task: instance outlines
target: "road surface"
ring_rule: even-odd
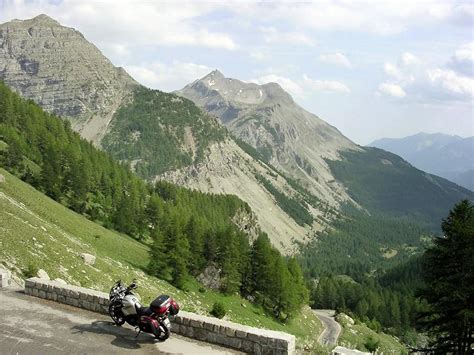
[[[238,354],[231,350],[182,337],[172,333],[170,338],[161,344],[148,334],[142,334],[137,337],[134,329],[128,326],[116,327],[106,316],[61,304],[25,295],[21,291],[10,289],[0,289],[0,354],[113,354],[117,353],[138,354],[158,353],[163,354]]]
[[[318,342],[324,345],[336,345],[339,336],[341,332],[341,327],[339,323],[334,320],[334,310],[313,310],[318,317],[322,322],[325,328],[325,329],[318,338]]]

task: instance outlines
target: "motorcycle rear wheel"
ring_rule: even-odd
[[[110,304],[108,310],[109,315],[117,326],[122,326],[125,322],[125,320],[119,309],[118,313],[115,308],[114,304]]]
[[[168,339],[170,335],[170,330],[161,320],[159,323],[159,328],[154,330],[154,334],[156,338],[157,339],[162,342]]]

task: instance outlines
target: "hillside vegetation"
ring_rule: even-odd
[[[138,281],[139,287],[138,292],[145,304],[152,300],[159,294],[166,293],[176,298],[184,310],[197,312],[208,316],[215,302],[223,302],[227,311],[226,319],[249,325],[288,332],[298,336],[298,345],[311,340],[322,331],[321,325],[315,316],[307,308],[286,323],[282,323],[269,316],[264,309],[236,295],[226,295],[206,289],[194,282],[188,283],[188,291],[182,291],[171,284],[145,273],[150,259],[149,247],[125,235],[107,229],[66,208],[0,168],[0,173],[7,180],[0,184],[0,265],[13,271],[16,279],[27,276],[23,274],[30,269],[42,268],[47,271],[51,278],[61,278],[70,283],[107,292],[115,280],[121,279],[128,283],[135,277]],[[81,252],[96,255],[96,261],[93,266],[84,264],[80,256]]]
[[[366,147],[362,152],[344,152],[342,160],[327,160],[335,177],[346,186],[351,197],[362,206],[374,214],[380,214],[393,217],[408,217],[420,224],[425,223],[427,227],[438,232],[441,221],[453,205],[463,199],[474,199],[474,193],[447,180],[416,169],[397,155],[375,148]]]
[[[226,132],[216,121],[202,111],[189,100],[175,95],[145,88],[140,86],[135,89],[131,102],[123,106],[115,113],[112,125],[102,142],[103,148],[117,159],[132,162],[136,172],[143,178],[152,178],[166,171],[178,169],[199,161],[203,158],[205,150],[210,143],[221,141],[225,138]]]
[[[287,321],[298,313],[302,305],[307,303],[307,291],[299,265],[292,259],[287,260],[273,247],[265,234],[261,233],[251,246],[245,232],[233,222],[238,215],[251,215],[250,207],[235,196],[207,194],[178,187],[167,182],[159,182],[154,185],[147,184],[134,175],[125,165],[120,165],[104,152],[99,151],[72,131],[67,122],[45,112],[31,101],[24,100],[5,86],[0,84],[0,138],[8,145],[0,153],[0,162],[10,171],[44,192],[52,198],[89,218],[151,245],[150,257],[144,271],[171,282],[181,289],[188,289],[193,282],[192,276],[197,276],[213,265],[220,270],[220,281],[219,290],[228,295],[238,294],[251,298],[277,319]]]

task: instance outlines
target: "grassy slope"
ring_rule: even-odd
[[[342,332],[339,339],[338,344],[345,347],[363,351],[367,351],[364,344],[369,337],[373,337],[379,341],[378,354],[392,354],[396,355],[403,354],[408,354],[407,350],[395,337],[382,333],[378,333],[370,329],[363,323],[358,323],[352,324],[349,320],[350,318],[343,314],[339,314],[337,318],[342,327]]]
[[[322,331],[322,325],[309,309],[305,309],[302,314],[284,326],[265,315],[262,309],[236,296],[224,296],[213,291],[199,292],[199,284],[191,284],[188,292],[180,291],[168,283],[147,275],[142,271],[148,263],[148,248],[132,239],[104,228],[67,209],[0,168],[0,172],[6,179],[6,183],[0,183],[0,263],[13,270],[18,275],[31,263],[47,271],[51,278],[61,278],[71,283],[107,292],[114,280],[121,279],[127,282],[136,277],[140,286],[139,292],[145,304],[149,302],[160,293],[167,293],[175,297],[185,310],[207,314],[215,301],[222,301],[228,310],[228,319],[248,325],[284,331],[294,334],[298,337],[298,345],[311,341]],[[97,256],[96,263],[92,266],[85,265],[79,256],[83,251]]]

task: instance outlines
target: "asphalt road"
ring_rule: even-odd
[[[0,354],[114,354],[118,353],[137,354],[149,353],[174,354],[237,354],[234,351],[172,334],[168,340],[162,343],[158,342],[149,334],[142,334],[137,337],[134,329],[128,326],[116,327],[106,316],[57,303],[25,295],[21,291],[9,289],[0,289]]]
[[[322,322],[325,328],[325,329],[318,338],[318,342],[324,345],[336,345],[339,336],[341,332],[341,327],[339,323],[334,320],[334,310],[314,310],[315,313]]]

